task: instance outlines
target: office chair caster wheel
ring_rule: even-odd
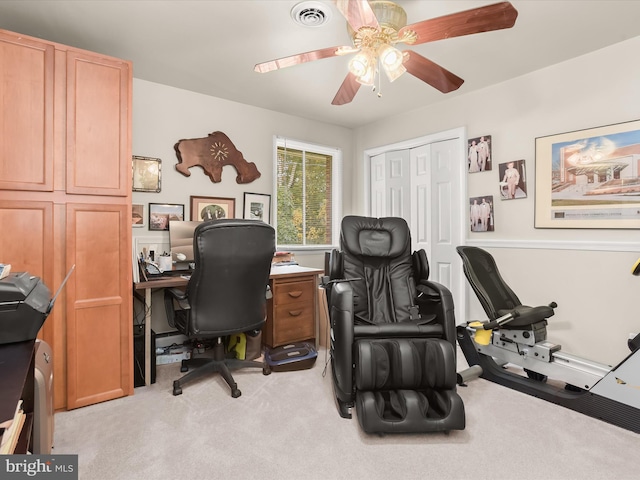
[[[241,396],[241,392],[240,390],[236,388],[237,389],[232,389],[231,394],[232,398],[237,398]]]
[[[186,360],[182,360],[181,362],[181,366],[180,371],[181,372],[183,373],[188,371],[188,367],[189,368]]]
[[[178,381],[174,381],[173,388],[173,394],[174,396],[181,395],[182,393],[182,389]]]
[[[269,365],[267,364],[266,363],[263,367],[263,375],[270,375],[271,373],[271,369]]]

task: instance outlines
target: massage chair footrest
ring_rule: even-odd
[[[368,433],[417,433],[461,430],[465,429],[465,415],[462,401],[455,391],[428,392],[411,390],[399,390],[383,392],[356,392],[356,406],[357,416],[362,429]],[[430,407],[430,403],[442,403],[448,406],[445,415],[434,414]]]
[[[465,415],[463,403],[456,391],[456,368],[455,351],[451,343],[442,339],[424,338],[406,338],[402,339],[363,339],[356,341],[356,370],[355,374],[356,392],[355,405],[359,422],[363,430],[369,433],[404,432],[427,432],[461,430],[465,428]]]

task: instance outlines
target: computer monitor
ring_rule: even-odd
[[[182,270],[189,269],[189,264],[194,262],[193,238],[195,227],[203,222],[197,221],[177,221],[171,220],[169,223],[169,231],[171,252],[174,270]],[[185,258],[178,258],[178,254],[183,254]]]

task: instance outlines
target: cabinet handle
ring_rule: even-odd
[[[290,316],[299,316],[302,312],[302,310],[297,310],[293,311],[289,311]]]
[[[289,296],[295,298],[297,298],[301,296],[303,292],[301,291],[290,291],[292,292],[288,292]]]

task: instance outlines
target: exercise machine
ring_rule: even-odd
[[[468,381],[479,376],[493,382],[571,409],[640,434],[640,333],[628,340],[630,354],[614,367],[579,357],[562,351],[561,346],[547,340],[547,319],[554,315],[555,303],[534,307],[524,306],[502,278],[492,256],[478,247],[460,246],[456,250],[461,257],[465,275],[490,320],[485,322],[473,321],[457,327],[457,340],[470,368],[458,373],[458,384],[463,385]],[[631,270],[634,275],[640,275],[640,258]]]

